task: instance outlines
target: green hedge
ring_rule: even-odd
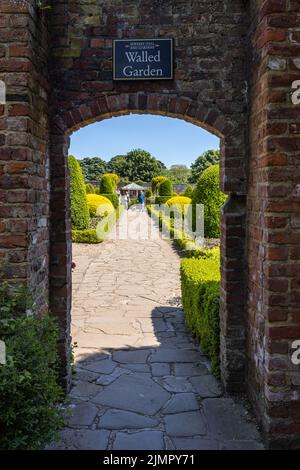
[[[0,450],[30,450],[43,449],[48,442],[55,438],[58,430],[63,424],[62,409],[58,407],[58,403],[63,397],[62,389],[58,384],[58,361],[57,352],[58,330],[55,320],[47,316],[40,318],[36,315],[26,316],[29,312],[24,288],[17,289],[12,293],[5,282],[2,282],[0,288],[0,339],[6,344],[6,364],[0,365]]]
[[[204,204],[204,225],[205,237],[212,238],[220,238],[220,210],[227,197],[227,196],[219,190],[219,165],[210,165],[201,175],[199,179],[193,195],[193,204]]]
[[[156,196],[155,199],[155,204],[157,205],[161,205],[166,203],[172,196],[173,195],[169,195],[167,196]]]
[[[68,166],[70,174],[70,187],[71,209],[71,214],[72,228],[77,229],[84,229],[88,228],[90,222],[89,211],[86,199],[86,189],[82,172],[81,168],[78,162],[74,156],[70,155],[68,158]]]
[[[107,194],[113,194],[113,188],[114,190],[113,183],[111,177],[107,174],[105,175],[103,175],[100,182],[100,193],[101,195],[105,195],[107,198]]]
[[[105,197],[111,201],[115,209],[117,209],[119,206],[119,199],[117,195],[118,194],[113,194],[109,193],[107,194],[103,193],[99,193],[102,194],[100,195]]]
[[[220,263],[219,259],[210,258],[206,259],[183,259],[181,263],[181,278],[182,300],[187,326],[200,341],[202,350],[209,356],[212,364],[212,370],[215,375],[219,377],[220,369],[220,337],[219,314],[220,276]]]
[[[90,228],[92,229],[80,230],[72,230],[72,242],[77,243],[82,243],[93,244],[100,243],[104,240],[100,240],[97,236],[96,229],[94,228]]]
[[[86,183],[86,194],[95,194],[95,189],[92,183],[88,183],[87,185]]]
[[[159,184],[158,192],[159,190],[159,196],[167,196],[171,197],[173,194],[173,186],[172,182],[168,179],[167,179],[163,181]]]

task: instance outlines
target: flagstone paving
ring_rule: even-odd
[[[160,239],[156,228],[147,215],[129,211],[129,218],[142,225],[144,235],[147,224],[155,235],[156,240],[108,240],[100,245],[73,245],[73,258],[77,266],[73,275],[72,335],[75,346],[75,359],[73,383],[67,407],[71,412],[59,441],[51,445],[50,449],[145,450],[263,449],[258,429],[244,402],[224,395],[221,385],[211,374],[209,362],[185,327],[184,316],[180,303],[179,256],[170,242]],[[120,228],[125,232],[125,216],[120,220]]]

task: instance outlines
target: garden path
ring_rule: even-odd
[[[162,239],[147,214],[130,210],[128,214],[131,225],[142,226],[144,236],[146,227],[150,228],[155,239],[147,239],[142,235],[139,240],[126,239],[108,240],[99,245],[73,245],[73,259],[77,265],[73,277],[72,336],[76,344],[73,386],[69,396],[72,413],[58,443],[52,444],[51,449],[161,450],[231,449],[263,449],[257,428],[244,403],[224,395],[221,385],[210,372],[209,362],[185,327],[180,301],[179,256],[169,241]],[[119,222],[119,227],[124,236],[126,213]]]

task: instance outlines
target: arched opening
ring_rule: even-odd
[[[69,189],[68,172],[66,163],[69,145],[69,133],[91,123],[112,117],[130,114],[155,114],[183,119],[211,131],[221,138],[221,188],[230,195],[222,213],[221,268],[222,277],[220,318],[221,330],[221,367],[223,383],[228,390],[242,390],[244,386],[246,348],[245,321],[245,242],[244,238],[245,224],[245,198],[241,195],[245,181],[243,174],[243,167],[237,158],[237,154],[244,150],[240,148],[242,138],[238,128],[213,109],[202,109],[191,100],[170,98],[158,95],[146,95],[139,93],[135,94],[109,96],[73,109],[62,115],[55,116],[52,123],[51,150],[52,201],[51,218],[52,223],[51,240],[51,276],[50,295],[52,312],[58,317],[61,328],[61,344],[62,370],[65,374],[66,384],[69,384],[71,304],[71,234],[69,204]],[[231,171],[229,178],[228,167]]]

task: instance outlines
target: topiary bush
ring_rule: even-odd
[[[155,199],[155,204],[160,205],[166,204],[167,202],[171,197],[172,196],[156,196]]]
[[[72,230],[72,242],[74,243],[78,243],[95,244],[100,243],[104,240],[98,238],[96,228],[90,228],[92,229],[82,230]]]
[[[186,197],[192,198],[193,196],[193,191],[194,191],[192,186],[190,185],[188,185],[185,189],[183,193],[183,196]]]
[[[160,183],[168,179],[167,178],[166,176],[157,176],[152,178],[152,191],[153,193],[157,193],[158,191],[158,187]]]
[[[176,197],[171,197],[166,203],[171,209],[172,207],[172,211],[176,212],[176,214],[180,214],[183,216],[186,214],[189,209],[191,205],[192,201],[190,198],[181,196],[174,196]]]
[[[58,357],[57,353],[58,329],[55,319],[45,315],[41,318],[29,308],[28,295],[24,288],[17,288],[13,293],[4,281],[0,286],[0,338],[6,345],[6,363],[0,366],[0,450],[34,450],[43,449],[47,443],[56,437],[58,429],[63,426],[62,409],[57,403],[63,398],[63,390],[58,384]]]
[[[87,184],[86,185],[86,194],[95,194],[95,189],[93,185],[94,184],[89,183]]]
[[[114,211],[114,207],[109,199],[101,195],[93,194],[87,194],[87,201],[89,209],[90,217],[97,217],[95,216],[103,217],[108,215]]]
[[[81,168],[78,162],[74,156],[70,155],[68,158],[68,166],[70,174],[70,187],[71,209],[71,217],[72,227],[75,229],[84,229],[88,228],[90,222],[89,211],[86,198],[86,190]]]
[[[220,334],[219,307],[220,285],[220,260],[215,257],[206,258],[200,258],[199,259],[189,258],[183,259],[181,263],[181,280],[182,300],[187,326],[199,340],[203,351],[208,354],[212,364],[212,370],[215,375],[219,376],[220,370]]]
[[[113,194],[113,184],[110,175],[106,174],[107,175],[103,175],[100,182],[100,194]]]
[[[119,196],[118,198],[117,194],[100,194],[103,196],[110,200],[110,201],[115,209],[117,209],[119,206]]]
[[[146,189],[145,192],[145,197],[148,199],[154,196],[153,195],[153,194],[151,189]]]
[[[219,190],[219,165],[212,165],[201,174],[194,192],[193,199],[193,204],[204,204],[204,224],[205,236],[209,238],[220,238],[220,210],[227,197],[227,196]]]
[[[112,184],[113,191],[114,190],[116,190],[120,181],[120,179],[118,175],[114,173],[105,173],[102,178],[105,177],[105,178],[109,178]]]
[[[166,179],[159,184],[159,196],[167,196],[172,197],[173,193],[173,186],[172,182],[168,179]]]

